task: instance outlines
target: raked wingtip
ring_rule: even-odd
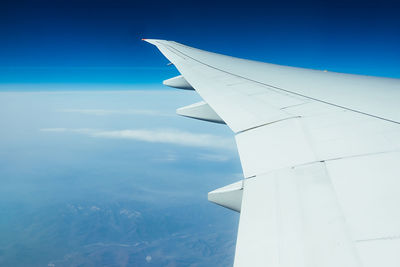
[[[160,41],[156,39],[152,39],[142,38],[141,40],[149,43],[155,45],[157,45],[157,41]]]

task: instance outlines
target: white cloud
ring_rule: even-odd
[[[155,157],[153,159],[154,161],[161,162],[175,162],[179,160],[179,156],[177,154],[173,153],[162,153],[164,154],[159,154]]]
[[[145,259],[148,263],[149,262],[152,260],[152,257],[149,255],[147,255]]]
[[[233,140],[234,139],[215,135],[188,132],[175,129],[156,129],[158,130],[140,129],[114,130],[103,130],[83,128],[76,129],[58,128],[45,128],[40,131],[49,132],[69,132],[83,134],[98,138],[123,139],[140,141],[154,143],[164,143],[184,146],[213,148],[234,149],[235,147]]]
[[[60,111],[58,112],[76,113],[88,115],[106,116],[107,115],[139,115],[158,116],[172,116],[176,114],[170,114],[156,110],[138,109],[125,109],[121,110],[103,109],[62,109],[57,111]]]
[[[44,128],[39,131],[50,132],[65,132],[69,130],[65,128]]]
[[[120,210],[120,215],[123,215],[129,218],[138,218],[142,216],[140,212],[132,210],[125,209],[121,209],[123,210]]]
[[[198,160],[208,161],[217,162],[224,162],[229,160],[230,158],[229,156],[220,154],[199,154],[197,157]]]
[[[226,148],[231,146],[232,142],[231,140],[226,138],[208,134],[201,134],[168,129],[166,130],[152,130],[141,129],[137,130],[130,130],[108,131],[101,131],[91,134],[96,137],[110,138],[127,139],[131,139],[155,143],[167,143],[181,145],[185,146],[206,147],[215,147]]]
[[[80,134],[91,135],[98,131],[99,130],[87,128],[79,128],[75,129],[63,128],[42,128],[44,129],[40,129],[40,131],[45,132],[64,133],[71,133]]]
[[[93,211],[99,211],[100,209],[100,208],[96,206],[92,206],[90,209]]]

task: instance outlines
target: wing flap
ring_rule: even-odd
[[[289,168],[250,178],[245,180],[235,259],[235,266],[245,266],[296,267],[327,266],[332,267],[343,266],[352,267],[361,266],[356,249],[349,235],[343,214],[337,202],[333,186],[327,174],[324,163],[315,163],[310,165],[294,168]]]

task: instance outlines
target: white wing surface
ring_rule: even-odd
[[[193,48],[172,41],[145,39],[150,43],[154,44],[176,67],[182,75],[166,81],[166,85],[186,89],[194,89],[205,101],[179,109],[178,113],[185,116],[220,123],[226,123],[234,132],[243,169],[244,180],[209,193],[209,200],[218,204],[240,212],[240,218],[234,266],[313,266],[317,267],[334,266],[400,266],[400,80],[394,79],[336,73],[275,65],[230,57]]]

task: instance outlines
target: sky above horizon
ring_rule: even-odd
[[[400,59],[400,20],[399,16],[400,4],[392,1],[250,1],[243,2],[221,1],[153,1],[149,2],[121,0],[111,1],[99,0],[17,1],[2,1],[0,11],[0,83],[63,83],[155,85],[177,73],[173,67],[166,67],[167,62],[154,47],[141,41],[141,38],[159,38],[173,40],[196,47],[225,54],[279,64],[328,70],[399,78],[398,63]]]

